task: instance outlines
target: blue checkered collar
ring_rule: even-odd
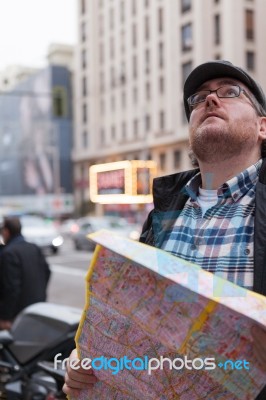
[[[258,162],[252,165],[242,172],[236,176],[227,181],[218,188],[217,192],[219,198],[232,198],[235,203],[238,200],[248,192],[256,183],[258,179],[259,172],[262,164],[261,158]],[[192,201],[196,201],[201,183],[202,181],[201,177],[201,173],[199,172],[186,184],[185,189],[186,193],[188,194]],[[209,174],[209,179],[211,179],[211,174]]]

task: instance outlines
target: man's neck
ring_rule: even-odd
[[[239,155],[229,159],[221,161],[218,160],[213,163],[204,163],[199,160],[199,165],[201,173],[202,179],[202,189],[209,189],[213,190],[217,189],[224,183],[240,173],[258,161],[260,157],[253,155],[247,155]]]

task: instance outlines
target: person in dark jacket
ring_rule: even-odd
[[[0,254],[0,329],[9,329],[14,319],[19,312],[26,307],[34,303],[41,302],[46,300],[46,290],[50,275],[50,270],[45,258],[38,246],[25,240],[21,233],[21,224],[19,218],[13,217],[11,218],[5,218],[2,225],[1,233],[5,245]]]
[[[184,85],[184,106],[189,125],[189,137],[192,159],[198,169],[155,179],[153,189],[154,207],[144,225],[140,241],[162,249],[174,255],[199,265],[204,269],[243,287],[266,295],[266,134],[266,97],[260,86],[247,72],[227,61],[215,60],[200,65],[191,72]],[[68,366],[64,389],[65,393],[74,395],[79,388],[91,385],[95,382],[95,377],[83,370],[74,371]],[[254,340],[254,352],[261,369],[266,370],[266,331],[254,325],[252,332]],[[266,388],[258,395],[257,400],[266,400]],[[76,356],[75,350],[69,359]]]

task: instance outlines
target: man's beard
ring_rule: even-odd
[[[224,161],[246,151],[250,151],[252,147],[254,147],[256,143],[256,125],[255,121],[248,121],[237,120],[229,125],[217,127],[218,126],[206,125],[192,129],[191,134],[191,150],[197,159],[203,162],[210,163]]]

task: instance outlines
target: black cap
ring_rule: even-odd
[[[204,63],[195,68],[190,74],[186,80],[184,86],[184,105],[187,118],[189,121],[190,115],[190,108],[187,101],[188,98],[197,91],[200,86],[205,82],[209,80],[221,77],[227,77],[234,78],[245,84],[261,105],[266,113],[266,100],[265,95],[260,85],[245,71],[241,68],[233,65],[231,62],[222,60],[217,60]]]

